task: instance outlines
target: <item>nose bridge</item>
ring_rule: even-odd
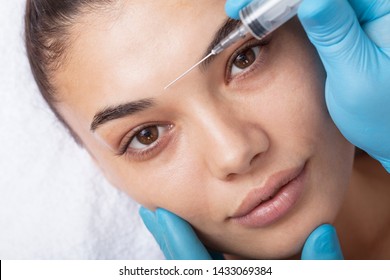
[[[216,104],[208,103],[197,113],[198,135],[202,135],[202,137],[197,137],[198,142],[197,144],[200,148],[200,152],[204,152],[204,158],[211,172],[216,176],[223,180],[233,174],[242,174],[248,172],[250,169],[254,158],[268,149],[268,139],[263,131],[257,126],[249,120],[241,117],[239,113],[230,106],[220,103]]]

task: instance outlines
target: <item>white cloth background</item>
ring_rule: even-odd
[[[162,256],[156,244],[138,216],[138,206],[132,200],[109,185],[94,165],[85,151],[77,146],[48,108],[39,94],[31,74],[25,52],[23,40],[23,19],[25,0],[0,0],[0,190],[0,259],[160,259]]]

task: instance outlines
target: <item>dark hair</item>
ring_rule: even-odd
[[[117,1],[113,0],[26,0],[25,25],[25,41],[26,49],[31,68],[34,78],[43,97],[58,118],[75,138],[77,142],[80,142],[77,136],[63,119],[56,109],[54,105],[58,101],[54,87],[51,82],[53,73],[61,67],[66,61],[67,49],[71,43],[70,29],[77,21],[80,15],[86,12],[92,12],[99,8],[105,7]]]

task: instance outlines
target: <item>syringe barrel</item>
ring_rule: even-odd
[[[298,8],[303,0],[255,0],[247,6],[241,10],[240,15],[241,21],[252,34],[256,39],[261,39],[276,29],[289,20],[297,14]]]

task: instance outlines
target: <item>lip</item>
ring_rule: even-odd
[[[235,222],[244,226],[255,228],[264,227],[274,223],[279,220],[291,210],[299,199],[304,189],[304,180],[306,168],[306,163],[301,166],[281,171],[274,174],[270,177],[262,187],[250,191],[234,214],[230,218]]]

